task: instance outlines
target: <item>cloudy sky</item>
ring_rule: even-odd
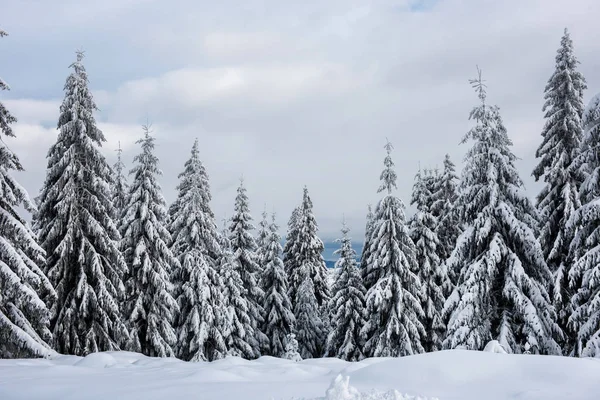
[[[293,207],[301,201],[303,185],[309,188],[323,239],[336,238],[344,214],[356,241],[362,240],[367,203],[376,203],[386,137],[395,145],[394,157],[398,175],[398,195],[408,203],[414,176],[419,166],[438,166],[448,152],[460,167],[467,146],[458,144],[471,125],[467,115],[477,99],[468,82],[480,65],[489,86],[488,99],[500,106],[529,193],[533,197],[540,188],[530,177],[543,120],[543,89],[554,68],[554,59],[564,27],[569,27],[588,87],[585,101],[600,90],[600,43],[597,39],[599,0],[304,0],[235,0],[207,1],[189,0],[3,0],[1,27],[11,35],[0,41],[0,74],[12,88],[0,96],[19,121],[15,128],[18,139],[7,139],[27,169],[18,178],[34,197],[44,179],[46,151],[56,137],[55,127],[65,79],[76,49],[83,48],[91,86],[100,110],[96,117],[107,138],[103,151],[113,164],[118,141],[124,149],[124,161],[129,164],[138,150],[133,142],[142,135],[141,125],[148,118],[153,124],[163,176],[161,180],[167,202],[174,199],[177,176],[195,138],[199,138],[201,156],[210,175],[216,215],[231,214],[238,180],[243,173],[255,219],[265,207],[276,210],[283,227]]]

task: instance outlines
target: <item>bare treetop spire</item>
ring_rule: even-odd
[[[469,82],[478,94],[479,99],[481,100],[483,104],[485,104],[486,96],[486,90],[487,86],[484,82],[486,81],[482,79],[482,73],[481,69],[477,66],[476,65],[478,77],[474,79],[470,79]]]
[[[81,62],[85,56],[85,51],[81,48],[77,50],[76,49],[77,62]]]
[[[394,148],[392,144],[386,136],[386,146],[385,144],[384,148],[389,156],[390,153],[391,155],[391,152]]]

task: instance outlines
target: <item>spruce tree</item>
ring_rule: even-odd
[[[371,244],[370,240],[373,234],[374,226],[374,215],[372,211],[372,207],[369,203],[368,208],[368,212],[366,217],[366,221],[364,241],[360,262],[360,270],[364,285],[366,290],[368,290],[374,285],[376,280],[372,278],[371,273],[372,272],[369,268],[369,259],[371,252]]]
[[[93,113],[97,109],[88,86],[88,77],[82,62],[84,52],[77,52],[77,60],[69,67],[73,69],[64,86],[65,97],[60,107],[57,142],[48,151],[47,175],[38,200],[39,208],[35,219],[41,245],[46,252],[45,271],[57,293],[57,298],[52,307],[52,325],[54,349],[63,354],[85,355],[91,352],[117,350],[128,335],[118,306],[124,292],[122,277],[126,267],[118,246],[120,235],[113,219],[115,213],[111,189],[113,184],[112,170],[98,148],[105,140],[103,133],[97,128]]]
[[[581,189],[582,208],[577,209],[569,223],[569,228],[576,232],[571,247],[571,255],[574,261],[568,277],[569,289],[574,294],[571,301],[572,312],[569,319],[568,328],[576,336],[568,342],[567,354],[588,357],[600,357],[600,265],[598,261],[600,254],[600,154],[598,147],[600,140],[600,95],[596,95],[590,102],[583,115],[583,121],[584,133],[581,154],[577,161],[580,169],[587,174]]]
[[[275,221],[275,215],[273,214],[271,223],[269,226],[269,233],[263,260],[264,264],[264,270],[262,275],[261,284],[265,291],[263,306],[264,312],[264,321],[262,330],[269,340],[268,354],[277,357],[283,357],[286,352],[286,337],[293,332],[295,320],[291,302],[288,296],[288,285],[283,263],[280,255],[282,251],[281,240],[278,230],[279,228]]]
[[[116,217],[117,221],[122,217],[123,211],[127,203],[128,185],[126,178],[124,174],[125,165],[122,161],[122,151],[119,141],[119,146],[117,150],[117,161],[113,167],[114,174],[113,197],[113,201]]]
[[[261,276],[264,271],[266,253],[269,251],[270,241],[270,225],[268,220],[268,216],[265,205],[265,209],[262,214],[262,218],[259,224],[258,233],[256,241],[257,246],[256,255],[257,262],[259,266],[259,269]],[[263,292],[265,289],[263,287]]]
[[[319,308],[326,308],[330,297],[329,289],[327,279],[327,269],[322,254],[324,247],[322,240],[318,236],[318,226],[312,210],[313,206],[311,199],[308,193],[308,189],[305,187],[303,193],[303,201],[296,214],[295,219],[295,235],[290,257],[294,259],[288,272],[289,276],[290,295],[293,305],[297,296],[296,292],[304,280],[306,272],[311,280],[313,280],[314,294],[317,300],[317,304]]]
[[[174,285],[180,312],[177,318],[176,329],[178,338],[177,353],[178,357],[187,361],[210,361],[221,358],[226,354],[226,348],[223,328],[225,321],[225,307],[223,293],[223,283],[218,271],[221,254],[220,240],[214,216],[209,204],[211,197],[208,176],[199,156],[197,139],[192,148],[190,157],[185,163],[183,172],[179,174],[180,183],[177,187],[178,191],[176,212],[171,216],[170,230],[173,242],[171,249],[173,254],[179,261],[180,267],[175,270],[172,279]]]
[[[235,201],[234,214],[230,221],[229,238],[233,255],[234,268],[238,271],[244,286],[250,320],[254,333],[246,338],[251,346],[255,357],[259,357],[262,349],[266,347],[268,339],[260,329],[262,327],[264,311],[262,307],[264,293],[259,284],[260,278],[260,269],[257,258],[257,245],[250,232],[255,228],[252,224],[252,217],[249,212],[249,204],[243,180],[241,180]]]
[[[384,169],[380,177],[382,182],[378,192],[388,192],[376,207],[373,233],[370,239],[372,252],[367,265],[372,271],[371,276],[375,283],[368,291],[366,297],[367,321],[361,332],[365,345],[364,352],[367,357],[401,356],[424,352],[420,339],[426,334],[421,321],[424,315],[420,302],[421,286],[417,273],[416,251],[405,222],[404,205],[400,199],[392,195],[392,191],[396,186],[396,175],[393,162],[390,154],[393,148],[389,141],[385,147],[387,155],[384,161]]]
[[[228,235],[228,230],[225,225],[221,238],[222,254],[220,259],[219,272],[221,274],[223,282],[223,293],[225,301],[226,319],[223,328],[227,350],[227,355],[242,357],[248,359],[257,358],[256,349],[250,344],[255,342],[254,337],[254,329],[251,322],[246,290],[237,268]],[[225,224],[229,221],[225,220]]]
[[[299,347],[299,353],[303,359],[323,357],[324,339],[326,334],[322,318],[322,312],[319,306],[315,293],[315,287],[309,273],[309,269],[305,268],[300,276],[302,279],[296,295],[296,303],[294,307],[294,312],[296,320],[295,332]]]
[[[10,125],[18,121],[0,101],[0,358],[19,358],[37,356],[47,356],[53,353],[48,344],[51,339],[49,324],[50,313],[45,303],[39,298],[45,296],[54,300],[55,292],[42,270],[44,262],[44,251],[38,244],[34,234],[18,211],[19,206],[30,212],[35,212],[35,206],[26,192],[11,175],[11,171],[23,171],[24,169],[16,154],[12,152],[2,138],[2,134],[10,138],[15,137]],[[0,78],[0,90],[9,90],[9,86]],[[7,35],[4,31],[0,30],[0,38]]]
[[[461,232],[456,207],[458,177],[455,171],[455,166],[447,153],[443,163],[444,167],[442,173],[433,175],[433,193],[432,191],[433,202],[431,212],[438,221],[435,230],[440,242],[437,251],[438,256],[442,262],[446,261],[450,256],[456,244],[456,241]],[[453,283],[456,283],[457,276],[459,271],[451,271]]]
[[[490,340],[497,340],[510,353],[521,353],[526,345],[530,345],[533,353],[561,354],[555,339],[561,336],[560,329],[554,321],[555,313],[545,286],[551,275],[545,262],[541,247],[535,236],[535,208],[525,194],[523,184],[514,163],[516,159],[510,148],[512,143],[507,134],[497,106],[487,106],[485,88],[479,72],[479,78],[471,81],[478,93],[481,104],[473,108],[469,118],[477,123],[464,137],[463,143],[473,139],[473,145],[467,153],[458,199],[460,220],[466,229],[459,238],[456,248],[448,261],[449,267],[458,269],[458,265],[462,266],[458,284],[445,304],[445,313],[450,316],[444,348],[449,349],[461,346],[474,350],[482,350]]]
[[[129,190],[128,201],[120,229],[123,237],[121,245],[128,268],[126,287],[127,294],[125,305],[125,311],[130,332],[130,337],[127,347],[130,351],[136,351],[152,357],[170,357],[175,355],[174,348],[177,338],[172,325],[179,307],[173,296],[173,287],[170,280],[170,274],[179,267],[179,262],[173,255],[169,248],[171,237],[165,225],[167,215],[166,206],[157,177],[162,174],[158,167],[159,160],[154,154],[155,138],[150,135],[150,126],[143,126],[144,136],[135,142],[141,145],[141,153],[134,157],[135,166],[131,171],[134,177]]]
[[[303,202],[295,211],[290,222],[292,226],[290,244],[286,243],[285,261],[289,287],[289,296],[293,306],[297,324],[301,324],[299,310],[304,313],[302,317],[306,317],[309,313],[306,309],[312,309],[312,304],[300,304],[305,301],[312,302],[312,298],[315,298],[319,317],[319,321],[313,323],[305,329],[315,329],[310,334],[297,332],[297,338],[301,348],[311,352],[314,357],[319,357],[325,352],[327,324],[329,323],[329,304],[330,294],[328,280],[328,272],[322,254],[324,247],[322,240],[318,237],[318,226],[313,213],[313,205],[306,187],[303,192]],[[299,292],[301,285],[304,285],[304,293],[300,297]],[[303,343],[304,340],[314,340],[311,344]],[[307,279],[312,280],[310,284],[303,282]],[[300,353],[306,358],[304,353]]]
[[[300,355],[298,351],[299,349],[299,345],[293,332],[286,337],[285,346],[286,351],[283,357],[285,359],[290,360],[295,362],[302,361],[302,357]]]
[[[413,187],[411,205],[416,206],[416,212],[411,220],[410,229],[410,235],[416,247],[416,257],[418,265],[418,275],[422,286],[421,303],[424,314],[422,322],[426,333],[421,337],[421,342],[426,352],[441,350],[445,326],[442,315],[445,300],[444,291],[448,285],[447,276],[437,252],[441,244],[436,232],[437,220],[432,214],[432,190],[434,177],[432,173],[423,175],[420,170],[416,176],[416,181]]]
[[[351,239],[348,235],[349,230],[344,221],[342,229],[342,238],[337,240],[342,246],[333,254],[340,255],[335,266],[337,272],[335,281],[332,288],[332,297],[330,301],[330,308],[332,312],[331,328],[327,343],[327,354],[349,361],[359,361],[364,358],[363,343],[360,332],[366,320],[365,297],[366,291],[357,264],[357,254],[353,248]]]
[[[553,302],[558,314],[559,324],[566,334],[566,342],[574,340],[574,333],[568,327],[567,321],[572,312],[571,301],[572,292],[569,288],[568,277],[572,260],[569,259],[569,248],[572,238],[565,226],[575,211],[580,206],[579,189],[582,179],[577,168],[573,168],[573,163],[579,152],[582,135],[583,92],[587,87],[583,75],[577,71],[578,62],[574,54],[572,41],[566,28],[556,58],[556,67],[545,88],[545,101],[543,109],[546,120],[542,133],[543,140],[536,153],[540,161],[532,173],[536,180],[542,179],[546,184],[536,199],[541,221],[539,238],[548,267],[555,275],[554,279]]]
[[[300,211],[300,207],[295,207],[287,223],[287,227],[286,237],[283,249],[283,257],[284,267],[288,280],[288,294],[293,305],[299,283],[295,281],[292,281],[292,275],[298,268],[297,252],[299,247],[298,238],[298,226]]]

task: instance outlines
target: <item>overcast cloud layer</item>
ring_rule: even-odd
[[[2,100],[19,120],[14,129],[19,138],[7,140],[28,170],[17,178],[35,197],[45,176],[47,150],[57,137],[55,128],[65,80],[76,49],[83,47],[92,90],[100,110],[96,117],[107,138],[103,151],[112,164],[120,140],[127,166],[138,151],[134,141],[142,135],[141,123],[152,121],[163,175],[161,182],[167,202],[174,200],[177,177],[196,137],[200,142],[200,153],[209,173],[216,216],[231,215],[239,177],[244,176],[255,221],[264,208],[277,211],[282,232],[293,207],[301,201],[303,185],[308,186],[323,239],[336,238],[344,214],[356,241],[362,241],[367,203],[376,204],[386,136],[394,143],[399,195],[407,204],[417,168],[438,166],[448,152],[460,168],[467,145],[458,144],[471,125],[467,115],[478,99],[468,83],[480,65],[488,82],[488,100],[499,105],[517,156],[521,158],[518,165],[531,197],[541,188],[531,177],[543,122],[543,89],[554,68],[554,59],[564,27],[569,27],[588,87],[585,102],[600,90],[600,43],[597,39],[600,4],[599,0],[441,0],[435,1],[385,0],[364,1],[348,0],[234,0],[208,1],[176,0],[3,0],[1,28],[11,35],[0,40],[0,76],[10,84],[12,91],[2,93]]]

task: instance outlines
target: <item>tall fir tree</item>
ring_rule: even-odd
[[[209,204],[211,197],[208,176],[199,156],[198,140],[194,141],[190,157],[185,163],[183,172],[179,174],[180,183],[177,187],[178,191],[176,211],[172,214],[169,228],[173,243],[171,250],[173,254],[179,261],[180,267],[175,270],[172,277],[180,312],[177,318],[176,329],[178,338],[177,353],[178,357],[187,361],[210,361],[224,357],[226,353],[225,336],[223,332],[225,321],[225,307],[223,293],[223,283],[218,270],[221,253],[220,240],[214,216]]]
[[[292,282],[292,275],[298,268],[297,258],[298,240],[298,231],[299,217],[301,208],[299,206],[294,208],[287,224],[287,229],[285,241],[283,249],[283,257],[284,267],[288,280],[288,293],[290,300],[294,303],[295,296],[299,283]]]
[[[456,241],[461,232],[458,216],[456,212],[456,207],[458,180],[456,173],[456,169],[448,154],[446,154],[443,164],[444,168],[440,174],[435,174],[433,181],[433,202],[431,212],[438,221],[435,230],[440,242],[437,251],[438,256],[442,262],[446,261],[450,256],[456,244]],[[450,271],[450,277],[455,285],[459,271]]]
[[[417,273],[416,248],[409,235],[409,230],[405,223],[404,204],[400,199],[391,194],[396,185],[396,174],[391,156],[392,144],[388,141],[385,147],[387,154],[384,161],[384,169],[380,177],[381,185],[378,192],[387,192],[376,208],[373,233],[370,239],[372,251],[367,265],[372,271],[371,279],[375,282],[366,294],[367,321],[361,332],[365,345],[364,352],[367,357],[402,356],[424,352],[421,339],[425,334],[422,322],[424,315],[420,302],[421,286]]]
[[[111,169],[98,148],[105,140],[103,133],[97,128],[93,113],[97,108],[88,86],[88,77],[83,64],[83,52],[77,52],[76,61],[69,67],[73,69],[64,86],[65,97],[60,107],[57,142],[48,151],[47,175],[38,200],[39,209],[34,218],[41,245],[46,253],[45,272],[56,290],[57,298],[52,307],[53,346],[59,353],[81,355],[99,351],[116,350],[128,335],[118,306],[124,292],[122,277],[126,267],[118,246],[120,236],[113,218],[115,214],[112,195],[113,178]]]
[[[308,193],[308,189],[305,187],[303,193],[303,200],[294,217],[295,235],[288,257],[292,259],[291,266],[288,271],[290,290],[290,298],[295,305],[296,293],[305,278],[305,269],[313,282],[314,292],[319,308],[326,308],[330,297],[329,289],[327,279],[327,269],[322,254],[324,250],[324,245],[322,241],[318,236],[318,226],[313,211],[313,203]]]
[[[270,243],[270,225],[268,220],[268,216],[265,204],[265,208],[262,214],[262,218],[259,224],[258,232],[256,242],[257,246],[256,255],[257,262],[259,266],[259,276],[264,272],[265,260],[266,255],[269,251]],[[265,290],[263,287],[263,291]]]
[[[56,294],[50,282],[42,271],[44,260],[44,251],[37,243],[35,235],[16,208],[22,207],[29,212],[35,212],[35,206],[26,192],[11,175],[11,171],[23,171],[24,169],[17,156],[2,139],[1,135],[11,138],[15,137],[10,125],[18,121],[0,101],[0,358],[18,358],[36,356],[46,356],[54,354],[49,345],[51,338],[49,327],[50,313],[45,303],[40,299],[40,295],[54,300]],[[0,90],[9,90],[9,86],[0,78]],[[0,39],[8,34],[0,30]]]
[[[583,178],[573,164],[580,150],[582,135],[583,91],[587,88],[585,78],[576,68],[579,63],[574,54],[573,43],[566,28],[556,58],[555,70],[545,88],[545,102],[543,108],[546,120],[542,133],[543,140],[536,153],[540,161],[532,173],[536,180],[542,179],[546,184],[536,199],[541,221],[539,238],[548,267],[554,274],[553,302],[558,314],[559,325],[565,332],[565,346],[574,340],[574,333],[568,328],[568,318],[572,312],[571,301],[572,292],[569,288],[568,277],[572,261],[569,257],[569,248],[572,237],[566,227],[569,220],[580,205],[579,188]]]
[[[582,207],[575,211],[569,223],[569,228],[575,233],[570,250],[574,262],[569,274],[569,290],[574,294],[571,300],[572,311],[568,324],[569,331],[575,335],[568,343],[568,349],[573,349],[566,354],[587,357],[600,357],[600,200],[600,151],[597,145],[600,141],[600,95],[596,95],[590,102],[583,115],[583,121],[584,133],[581,154],[577,161],[579,169],[585,174],[586,178],[581,188]]]
[[[360,260],[360,271],[363,281],[366,290],[370,289],[374,284],[376,280],[372,279],[371,275],[371,271],[369,267],[369,259],[371,252],[371,243],[370,241],[373,234],[374,226],[374,215],[372,211],[372,207],[369,203],[366,219],[365,233],[363,247]]]
[[[295,332],[300,354],[303,359],[312,358],[319,358],[323,356],[324,342],[326,334],[324,325],[322,319],[322,312],[315,294],[315,287],[313,281],[310,276],[308,268],[304,268],[299,277],[301,281],[296,294],[296,302],[294,306],[294,312],[296,320]]]
[[[243,357],[243,358],[250,359],[257,357],[256,348],[251,345],[254,334],[254,329],[251,323],[250,312],[248,303],[246,290],[237,268],[228,235],[229,233],[227,224],[230,220],[224,219],[223,231],[221,237],[222,254],[220,259],[219,272],[221,274],[223,282],[223,293],[225,301],[226,319],[223,332],[225,336],[225,340],[227,349],[227,355]]]
[[[144,125],[144,137],[135,142],[141,145],[141,152],[133,158],[136,164],[130,173],[134,176],[129,190],[128,201],[120,228],[123,237],[121,245],[128,268],[126,283],[126,294],[125,311],[130,332],[130,338],[127,344],[129,350],[143,353],[148,356],[159,357],[171,357],[175,355],[174,347],[178,339],[172,325],[179,307],[173,296],[173,288],[170,278],[171,273],[179,267],[179,263],[170,250],[171,237],[165,224],[167,214],[165,201],[157,178],[162,174],[158,166],[159,160],[154,154],[155,138],[150,135],[150,126]]]
[[[498,106],[487,106],[485,88],[479,70],[479,77],[471,81],[482,103],[472,109],[469,118],[477,123],[463,138],[463,143],[473,139],[473,145],[467,153],[458,199],[460,218],[466,229],[459,238],[457,246],[448,262],[450,268],[463,265],[458,283],[445,305],[445,312],[450,316],[444,348],[449,349],[461,346],[474,350],[482,350],[489,340],[497,340],[509,353],[521,353],[527,345],[533,353],[560,354],[560,348],[555,340],[561,336],[561,330],[554,321],[556,316],[545,285],[551,278],[551,273],[545,262],[541,247],[535,236],[536,213],[534,207],[525,194],[523,184],[514,163],[516,159],[510,148],[512,143],[503,124]]]
[[[123,211],[127,203],[128,185],[126,177],[124,173],[125,166],[122,160],[122,150],[119,141],[119,146],[117,150],[117,161],[113,167],[114,174],[113,195],[113,202],[117,221],[122,217]]]
[[[230,222],[229,235],[233,257],[234,268],[238,271],[244,286],[244,291],[248,306],[248,311],[253,333],[246,338],[251,346],[255,357],[259,357],[262,349],[266,347],[268,339],[260,329],[262,327],[264,311],[262,307],[264,293],[259,284],[260,278],[260,269],[257,258],[257,246],[254,238],[251,233],[254,228],[249,210],[249,204],[245,186],[242,179],[237,190],[233,215]]]
[[[365,298],[366,290],[363,284],[361,275],[357,265],[357,255],[352,246],[352,241],[348,234],[350,230],[343,221],[342,238],[337,240],[340,244],[340,248],[333,253],[339,256],[335,266],[337,271],[336,278],[332,288],[332,297],[330,301],[330,308],[332,312],[331,329],[328,336],[327,347],[327,354],[349,361],[361,361],[364,357],[363,348],[364,344],[361,337],[360,332],[365,323],[366,317]]]
[[[269,340],[268,353],[266,354],[276,357],[283,357],[286,352],[286,337],[294,331],[295,319],[291,302],[288,295],[288,284],[281,255],[282,251],[281,240],[278,230],[279,228],[275,220],[275,214],[273,214],[265,247],[266,251],[263,258],[264,268],[261,281],[261,285],[265,291],[263,304],[264,314],[263,331]]]
[[[442,314],[445,301],[445,289],[448,285],[446,272],[438,255],[438,248],[441,244],[436,231],[438,222],[431,212],[433,201],[432,194],[434,175],[426,172],[424,177],[420,170],[416,176],[416,181],[413,187],[411,205],[416,206],[416,212],[411,220],[410,229],[410,235],[416,247],[416,257],[418,265],[418,276],[422,286],[421,303],[424,314],[422,322],[426,333],[421,338],[422,346],[426,352],[441,350],[445,326]]]

